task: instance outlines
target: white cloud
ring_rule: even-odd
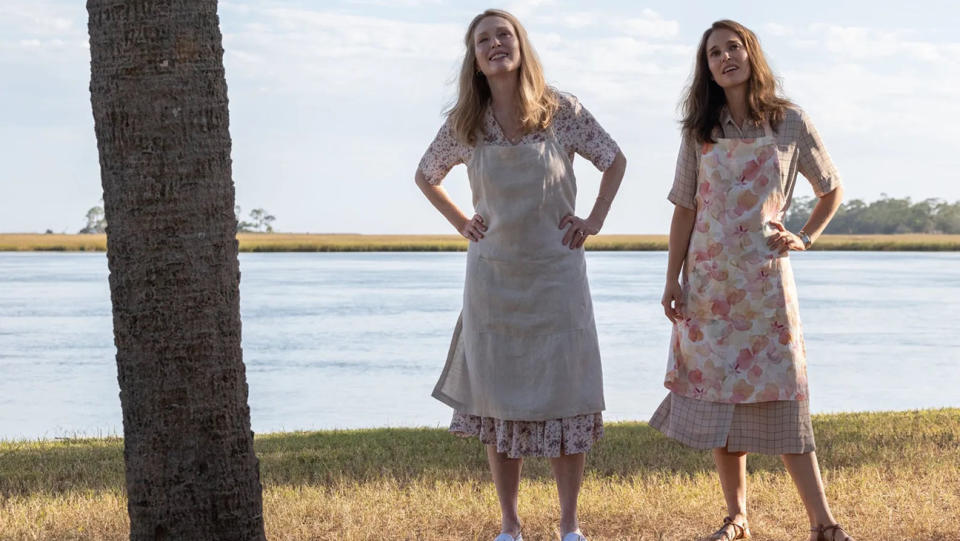
[[[531,22],[542,27],[559,27],[576,30],[589,28],[598,24],[601,20],[598,12],[572,12],[564,11],[559,13],[555,12],[551,14],[534,17]]]
[[[0,60],[16,64],[64,64],[75,63],[86,57],[87,29],[79,21],[85,21],[85,12],[81,6],[57,4],[49,2],[27,2],[20,0],[5,0],[4,4],[0,5]]]
[[[344,94],[400,92],[421,85],[425,72],[444,79],[450,74],[455,62],[462,54],[461,36],[462,30],[458,25],[439,23],[417,23],[333,12],[288,8],[265,8],[247,10],[239,27],[224,26],[225,46],[231,77],[261,81],[260,86],[286,93],[307,93],[328,92],[340,95]]]
[[[536,12],[539,8],[550,6],[555,6],[558,2],[555,0],[520,0],[510,2],[506,5],[505,9],[516,16],[522,21]]]
[[[764,35],[768,35],[776,37],[788,37],[794,35],[794,27],[771,22],[762,25]]]
[[[679,29],[679,22],[674,20],[666,20],[653,10],[648,9],[644,9],[640,17],[632,17],[623,19],[613,18],[613,26],[623,32],[644,39],[661,39],[678,37]]]
[[[795,45],[807,49],[821,48],[834,54],[857,60],[901,59],[905,62],[911,59],[927,62],[943,62],[953,64],[960,64],[960,60],[955,53],[958,43],[940,43],[915,39],[916,32],[908,29],[885,30],[818,23],[810,25],[803,38],[795,40]]]
[[[679,35],[679,22],[674,20],[666,20],[658,13],[650,9],[645,9],[641,11],[639,16],[628,17],[618,14],[594,9],[590,11],[556,10],[550,13],[536,15],[530,18],[532,24],[543,27],[560,27],[573,30],[594,30],[593,37],[615,35],[624,35],[643,40],[667,40],[675,38]]]
[[[5,0],[4,4],[0,6],[0,21],[4,21],[2,26],[12,30],[17,29],[21,33],[29,35],[45,36],[60,35],[77,31],[75,14],[83,11],[82,6],[78,5],[70,7],[42,1]]]

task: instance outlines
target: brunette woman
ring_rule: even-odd
[[[853,541],[831,515],[820,476],[809,412],[805,354],[789,252],[806,250],[815,242],[838,208],[842,195],[841,181],[808,115],[781,95],[755,34],[735,21],[721,20],[703,33],[697,52],[694,76],[684,101],[683,135],[673,187],[668,198],[675,206],[670,232],[668,268],[662,306],[673,327],[665,386],[671,391],[652,417],[651,426],[689,446],[712,450],[728,511],[722,527],[706,539],[726,541],[749,538],[746,490],[746,454],[752,452],[780,455],[804,502],[811,526],[810,541]],[[811,184],[819,200],[802,230],[791,233],[781,224],[799,171]]]

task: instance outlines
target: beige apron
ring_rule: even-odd
[[[674,325],[665,387],[680,395],[713,402],[746,403],[782,400],[805,400],[808,396],[805,356],[795,285],[788,256],[781,257],[767,246],[766,241],[776,230],[769,222],[782,219],[785,200],[781,179],[777,145],[769,126],[765,125],[766,136],[754,139],[722,139],[702,147],[697,183],[697,212],[683,271],[683,319]]]
[[[545,142],[510,146],[478,145],[467,167],[475,208],[489,226],[482,240],[469,243],[462,315],[456,327],[446,364],[432,396],[463,413],[506,420],[540,421],[598,412],[604,409],[600,358],[583,249],[571,250],[561,242],[565,231],[558,228],[563,215],[574,213],[576,186],[572,165],[550,127]]]

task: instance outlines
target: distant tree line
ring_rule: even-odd
[[[241,208],[239,205],[235,207],[235,214],[237,218],[237,232],[249,232],[272,233],[273,229],[272,223],[276,220],[275,216],[270,214],[262,208],[257,208],[250,211],[249,215],[250,221],[241,220]]]
[[[88,209],[86,216],[86,226],[77,232],[80,234],[87,234],[104,233],[106,229],[106,223],[104,210],[102,206],[96,206]]]
[[[960,201],[951,204],[941,199],[930,199],[914,202],[909,198],[892,198],[883,194],[881,199],[868,203],[858,199],[853,199],[842,204],[833,219],[825,230],[826,234],[880,234],[927,233],[960,234]],[[792,231],[797,231],[803,227],[810,215],[817,201],[815,197],[796,197],[786,213],[785,226]]]
[[[241,207],[236,205],[234,209],[237,220],[237,232],[252,232],[273,233],[273,228],[272,224],[277,218],[261,208],[251,210],[249,214],[250,221],[241,219]],[[88,210],[86,216],[86,226],[77,232],[80,234],[90,234],[105,233],[107,224],[104,211],[103,206],[95,206]],[[50,229],[46,233],[53,233]]]

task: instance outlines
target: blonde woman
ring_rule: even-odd
[[[667,278],[661,305],[674,326],[665,385],[671,391],[649,422],[668,436],[694,447],[712,449],[728,512],[721,528],[706,539],[725,541],[749,538],[746,499],[746,456],[749,451],[781,455],[806,508],[811,527],[810,541],[854,541],[836,522],[827,503],[817,461],[808,404],[805,352],[788,252],[807,250],[823,231],[841,202],[842,189],[839,177],[808,115],[777,93],[777,85],[754,33],[734,21],[722,20],[705,30],[698,48],[693,79],[684,101],[683,138],[673,187],[668,198],[675,206],[670,232]],[[803,230],[791,233],[781,225],[799,170],[811,183],[819,200]]]
[[[469,242],[463,309],[455,330],[448,358],[432,396],[454,408],[450,431],[463,436],[476,436],[484,443],[501,508],[501,532],[496,541],[522,540],[517,505],[522,460],[526,456],[549,456],[556,479],[561,510],[560,529],[562,541],[584,541],[576,514],[586,452],[602,434],[603,393],[599,352],[583,252],[584,240],[600,230],[624,174],[625,159],[614,142],[576,98],[547,87],[539,61],[520,22],[506,11],[488,10],[472,19],[465,36],[466,48],[455,106],[419,164],[415,181],[431,203]],[[600,191],[586,220],[574,214],[576,187],[572,166],[574,152],[590,160],[603,173]],[[451,167],[466,163],[475,212],[470,217],[451,201],[440,183]]]

